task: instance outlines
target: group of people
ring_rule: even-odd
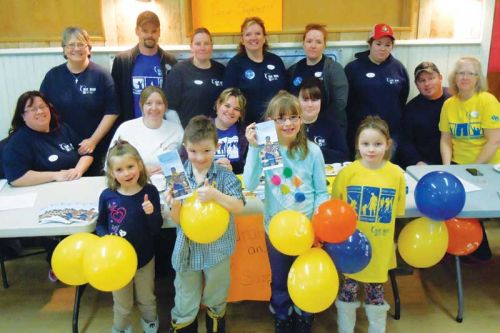
[[[459,59],[450,75],[448,89],[442,87],[442,74],[433,62],[423,62],[415,68],[414,79],[420,94],[407,103],[410,79],[404,65],[391,55],[395,40],[393,29],[387,24],[376,24],[368,41],[368,50],[360,53],[343,69],[339,63],[325,55],[327,32],[323,25],[307,24],[303,36],[305,57],[287,70],[279,56],[269,52],[264,23],[259,17],[246,18],[241,26],[241,37],[237,53],[225,66],[212,59],[213,38],[206,28],[195,29],[191,38],[192,57],[179,63],[159,46],[160,22],[155,13],[147,11],[138,15],[135,32],[140,40],[135,47],[116,56],[110,73],[91,61],[91,45],[87,31],[76,27],[66,28],[62,40],[63,53],[67,62],[50,70],[41,84],[40,91],[29,91],[19,96],[3,155],[4,174],[13,187],[77,179],[85,175],[106,175],[108,188],[99,197],[99,216],[96,228],[97,235],[116,234],[129,240],[138,254],[138,270],[132,282],[123,289],[113,292],[114,306],[113,332],[131,332],[130,314],[134,303],[134,288],[144,332],[157,332],[159,324],[154,293],[155,263],[165,264],[155,253],[155,235],[161,232],[162,221],[167,215],[178,225],[182,201],[174,200],[171,188],[164,194],[169,210],[162,211],[159,191],[147,181],[150,176],[162,172],[156,156],[165,150],[183,150],[187,180],[201,201],[216,201],[230,212],[231,220],[226,234],[213,243],[199,244],[189,240],[179,226],[168,245],[173,247],[172,266],[175,271],[175,305],[171,312],[172,332],[197,332],[197,316],[201,303],[207,307],[206,332],[225,332],[226,301],[230,280],[230,258],[235,246],[234,215],[242,210],[245,203],[240,182],[234,173],[242,173],[246,189],[254,190],[263,176],[265,185],[264,219],[266,234],[271,217],[282,210],[293,209],[310,217],[319,205],[332,196],[346,201],[357,208],[359,229],[365,233],[372,244],[373,258],[364,270],[344,277],[336,303],[339,332],[353,332],[358,308],[357,294],[359,282],[365,283],[365,308],[371,332],[384,332],[388,306],[384,299],[383,284],[386,280],[393,248],[395,217],[405,210],[405,183],[402,169],[395,165],[440,164],[500,163],[500,105],[494,96],[489,94],[479,60],[469,57]],[[311,332],[314,316],[294,306],[287,290],[287,275],[294,258],[280,253],[265,235],[272,274],[270,308],[275,318],[275,332]],[[256,122],[274,120],[283,164],[281,168],[263,170],[256,138]],[[336,176],[332,194],[326,192],[325,163],[342,162],[352,159],[356,160]],[[387,204],[362,212],[363,203],[371,202],[373,195]],[[484,256],[491,257],[486,241],[482,246]],[[293,174],[293,182],[285,192],[282,185],[290,181]],[[50,270],[49,278],[57,280]]]

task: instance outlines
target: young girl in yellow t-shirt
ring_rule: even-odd
[[[344,200],[353,207],[358,215],[357,228],[367,236],[370,242],[372,250],[372,257],[367,267],[357,273],[345,275],[335,304],[338,312],[338,324],[339,332],[353,332],[356,319],[356,310],[360,305],[357,296],[359,282],[363,282],[365,289],[365,300],[364,305],[369,322],[369,332],[385,332],[386,313],[390,306],[384,300],[383,283],[387,281],[387,273],[390,268],[394,253],[394,229],[396,214],[404,214],[405,206],[405,182],[403,170],[390,162],[391,148],[392,143],[389,132],[387,123],[377,116],[369,116],[361,122],[356,134],[355,146],[357,160],[343,169],[336,178],[333,187],[332,197]]]

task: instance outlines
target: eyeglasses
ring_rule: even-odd
[[[463,77],[475,77],[479,75],[477,73],[461,71],[462,72],[457,72],[457,75]]]
[[[69,49],[82,49],[88,46],[87,44],[83,43],[79,42],[81,43],[74,43],[66,44],[65,47],[67,47]]]
[[[26,113],[35,113],[39,110],[44,111],[47,109],[48,109],[48,105],[44,104],[41,105],[27,108],[23,111]]]
[[[285,121],[290,121],[290,123],[295,123],[299,121],[301,119],[300,116],[294,115],[287,118],[285,117],[275,118],[274,120],[277,124],[282,125],[283,125],[287,122]]]

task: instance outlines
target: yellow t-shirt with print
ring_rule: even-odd
[[[333,186],[332,197],[344,200],[354,208],[358,216],[357,229],[366,235],[370,242],[372,253],[372,257],[368,265],[361,272],[345,275],[360,282],[379,283],[387,282],[387,274],[388,270],[395,267],[394,262],[394,234],[395,219],[397,215],[404,215],[405,210],[406,188],[404,173],[402,169],[388,161],[379,169],[373,170],[365,167],[357,160],[343,169],[337,176]]]
[[[484,129],[496,129],[500,128],[500,105],[495,96],[487,92],[481,92],[474,95],[466,101],[461,101],[456,95],[445,101],[440,115],[439,130],[442,132],[449,132],[452,136],[452,161],[458,164],[473,164],[480,153],[486,141],[484,134]],[[489,163],[500,163],[500,149],[496,149],[498,150]]]

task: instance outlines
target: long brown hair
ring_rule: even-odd
[[[273,97],[269,103],[264,118],[276,119],[285,116],[302,116],[302,110],[300,106],[300,103],[297,97],[283,90],[281,90]],[[300,159],[305,159],[309,152],[307,135],[305,129],[304,123],[302,122],[296,137],[288,148],[288,155],[292,158],[294,158],[296,153],[300,155]]]

